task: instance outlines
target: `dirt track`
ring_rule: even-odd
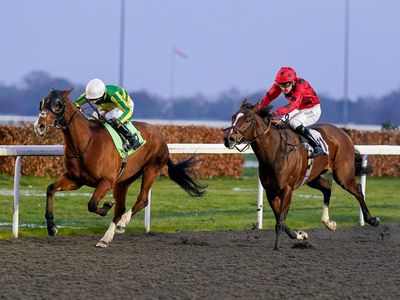
[[[0,241],[0,299],[229,299],[233,298],[252,299],[400,299],[400,226],[388,226],[382,225],[377,228],[359,227],[330,232],[326,229],[308,230],[310,237],[309,244],[292,241],[286,235],[282,236],[281,251],[273,252],[274,234],[273,230],[229,232],[214,232],[138,235],[118,235],[109,248],[100,249],[93,247],[100,236],[79,236],[44,238],[24,238]]]

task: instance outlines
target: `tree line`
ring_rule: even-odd
[[[256,103],[266,91],[264,90],[245,95],[236,89],[219,94],[218,98],[211,100],[201,95],[179,98],[169,101],[159,96],[149,93],[152,91],[128,91],[135,102],[134,118],[182,120],[230,120],[233,113],[237,111],[243,98],[247,98],[252,103]],[[346,101],[342,99],[334,99],[319,94],[322,108],[322,115],[319,122],[332,123],[378,124],[388,128],[396,128],[400,123],[400,90],[389,92],[381,98],[360,98],[355,101]],[[36,71],[25,76],[21,84],[8,86],[0,83],[0,114],[25,115],[37,115],[39,107],[39,100],[46,96],[51,88],[62,89],[69,89],[74,86],[71,98],[76,98],[84,89],[84,85],[76,85],[66,79],[53,77],[43,71]],[[286,104],[287,100],[282,97],[273,102],[274,108]],[[343,119],[345,108],[347,112],[347,120]]]

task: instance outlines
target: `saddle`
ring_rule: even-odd
[[[283,122],[280,120],[274,120],[272,123],[275,127],[279,129],[279,130],[288,129],[292,130],[299,138],[301,143],[307,150],[311,149],[309,148],[314,149],[314,148],[308,139],[304,136],[292,128],[287,122]],[[311,134],[311,138],[315,140],[323,150],[324,154],[329,154],[329,151],[327,143],[325,142],[320,133],[316,130],[309,128],[308,129],[309,133]]]

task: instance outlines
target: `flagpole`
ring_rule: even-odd
[[[174,86],[175,68],[175,49],[174,45],[171,49],[171,66],[170,83],[170,101],[172,101],[174,96]]]

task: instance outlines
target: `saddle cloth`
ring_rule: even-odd
[[[119,153],[121,157],[125,157],[125,151],[123,146],[123,142],[120,136],[116,131],[115,129],[111,127],[112,126],[107,123],[103,123],[103,124],[108,131],[113,140],[115,146]],[[140,147],[134,150],[132,149],[128,151],[128,156],[134,153],[143,146],[146,142],[141,135],[138,129],[130,122],[124,124],[126,125],[126,126],[133,135],[137,135],[138,138],[141,145]]]
[[[313,129],[309,128],[308,127],[309,131],[314,138],[320,145],[324,152],[324,153],[328,155],[329,153],[329,149],[328,145],[324,140],[319,132]]]

